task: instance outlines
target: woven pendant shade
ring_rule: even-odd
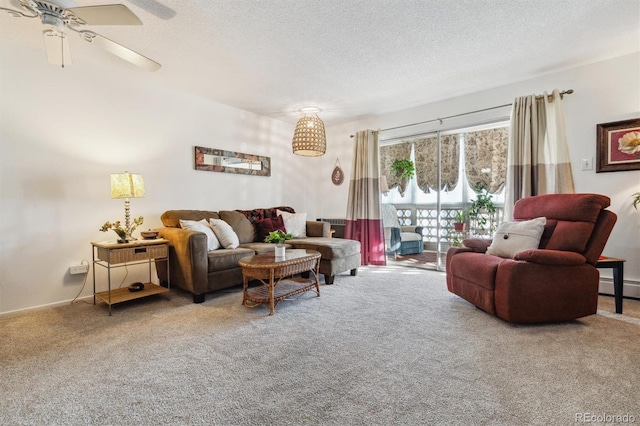
[[[326,150],[326,139],[324,123],[318,116],[305,116],[298,121],[295,130],[292,142],[292,149],[294,154],[312,157],[324,155]]]

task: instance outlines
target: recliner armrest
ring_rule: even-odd
[[[403,226],[399,228],[401,232],[411,232],[415,233],[422,234],[423,227],[421,226]]]
[[[492,239],[478,238],[467,238],[463,240],[463,245],[464,247],[472,249],[472,251],[480,253],[485,253],[487,249],[492,243]]]
[[[581,265],[587,263],[586,258],[581,254],[573,252],[555,250],[536,249],[532,250],[528,250],[514,254],[514,260],[525,261],[538,264],[572,266]]]

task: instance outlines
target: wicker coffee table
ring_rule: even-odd
[[[284,259],[275,257],[275,253],[258,255],[241,258],[239,262],[243,273],[243,305],[254,307],[261,304],[269,303],[270,309],[270,315],[273,315],[277,302],[287,299],[296,294],[301,295],[308,291],[313,290],[320,296],[318,276],[321,255],[318,251],[301,249],[286,250]],[[251,280],[258,280],[261,285],[249,288],[247,283]],[[309,278],[300,277],[295,275],[304,273],[310,271]]]

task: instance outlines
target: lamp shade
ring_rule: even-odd
[[[111,174],[111,198],[137,198],[145,196],[145,190],[142,175],[125,172],[126,173],[115,174]]]
[[[298,121],[294,132],[292,143],[293,154],[312,157],[324,155],[326,150],[326,142],[325,127],[323,122],[318,116],[305,116]]]

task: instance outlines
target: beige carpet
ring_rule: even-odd
[[[443,273],[400,267],[376,268],[362,268],[358,276],[339,275],[334,286],[321,286],[321,298],[309,296],[279,304],[275,315],[269,318],[267,308],[243,308],[239,289],[222,292],[196,306],[188,295],[173,290],[169,300],[161,296],[114,307],[113,317],[108,317],[106,306],[80,302],[67,306],[0,319],[0,425],[84,425],[101,424],[126,425],[191,424],[245,425],[538,424],[574,424],[577,414],[606,415],[632,415],[640,422],[640,353],[639,349],[640,320],[607,312],[564,324],[514,326],[490,316],[446,291]]]

